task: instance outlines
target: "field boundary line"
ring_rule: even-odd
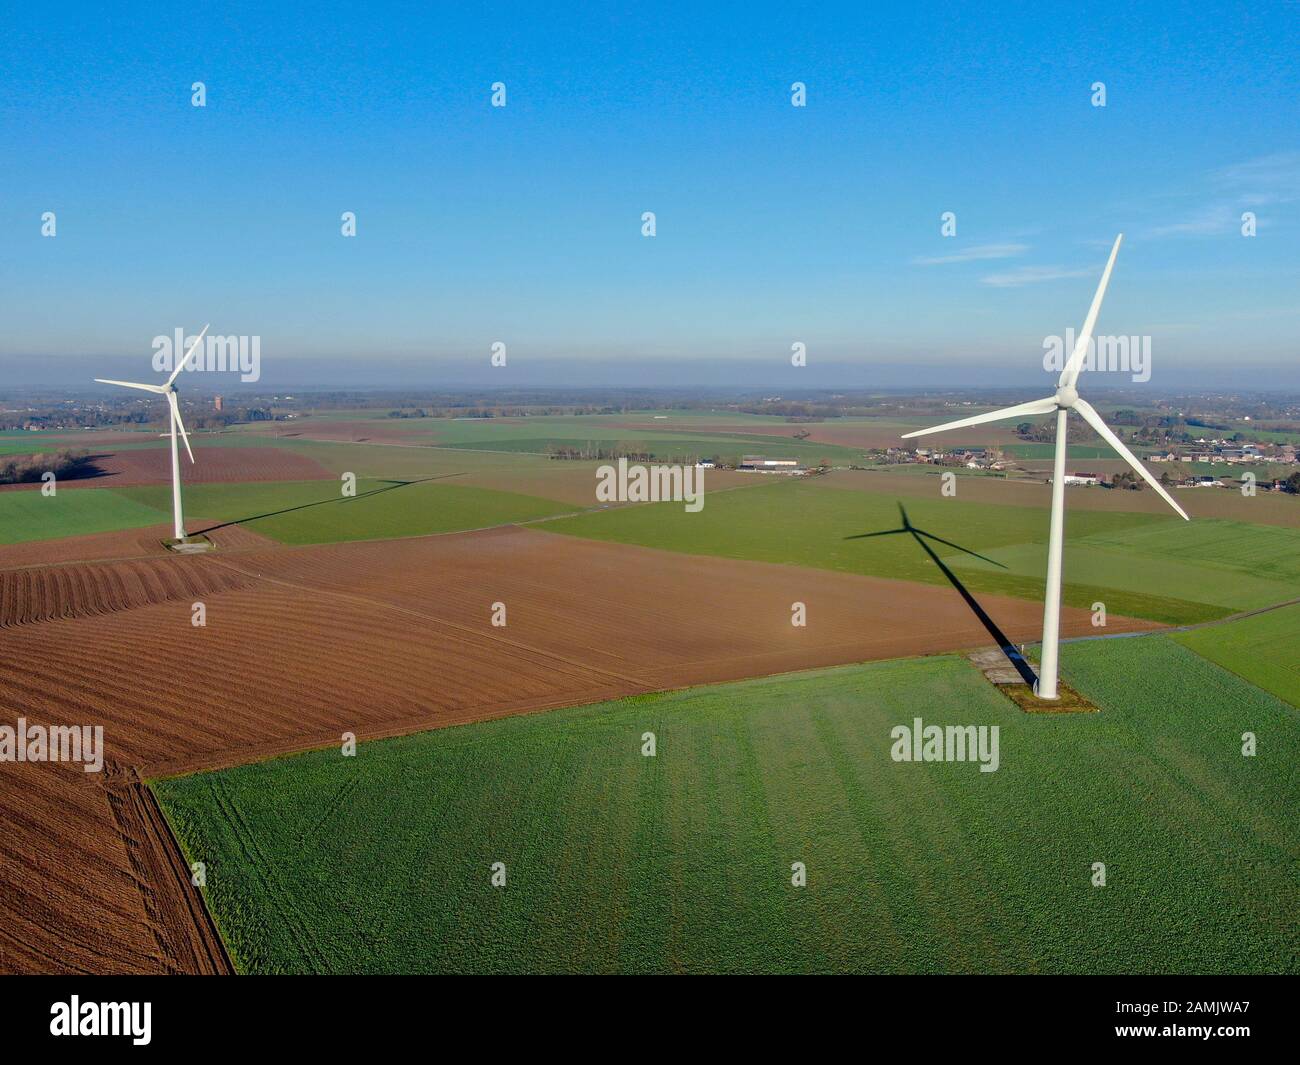
[[[178,972],[209,975],[230,975],[237,972],[201,892],[187,889],[191,882],[191,871],[178,840],[152,790],[133,772],[124,780],[107,781],[102,791],[137,880],[137,886],[164,964]]]
[[[358,742],[370,742],[447,728],[572,707],[578,707],[640,695],[679,690],[683,686],[661,687],[647,684],[639,688],[603,687],[586,694],[549,696],[495,704],[485,715],[482,707],[472,707],[472,716],[457,717],[458,711],[419,718],[403,718],[356,731]],[[339,747],[339,734],[332,732],[297,736],[280,741],[229,748],[137,767],[140,777],[150,780],[178,777],[260,763],[278,758]]]
[[[1103,634],[1066,638],[1060,641],[1066,643],[1125,638],[1154,635],[1166,635],[1215,627],[1282,609],[1300,604],[1300,596],[1286,601],[1225,616],[1221,618],[1179,626],[1168,626],[1154,630]]]

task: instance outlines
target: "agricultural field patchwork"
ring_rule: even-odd
[[[662,461],[715,457],[732,464],[743,455],[756,453],[795,458],[810,466],[824,460],[843,464],[861,459],[861,448],[794,437],[805,426],[769,418],[756,423],[732,418],[719,424],[707,419],[667,417],[659,427],[653,414],[632,416],[602,416],[438,419],[427,422],[427,439],[438,447],[447,448],[545,454],[556,449],[616,448],[647,453]],[[745,431],[751,427],[765,430],[758,432]]]
[[[359,477],[413,480],[437,476],[454,477],[457,484],[522,494],[570,504],[572,509],[591,507],[596,503],[597,470],[603,463],[595,461],[553,459],[546,455],[512,451],[485,451],[425,446],[334,441],[296,440],[280,444],[338,474],[351,471]],[[762,480],[736,471],[710,470],[707,479],[707,488],[753,487]]]
[[[122,768],[137,816],[119,822],[126,797],[71,767],[62,774],[0,762],[0,807],[10,811],[4,845],[31,861],[0,863],[0,957],[22,971],[221,971],[213,951],[196,952],[184,930],[199,928],[199,944],[220,942],[194,922],[189,880],[175,881],[144,795],[139,779],[249,762],[330,743],[349,730],[364,739],[705,683],[982,645],[988,634],[957,595],[943,588],[604,544],[515,526],[460,534],[286,548],[240,527],[213,532],[217,553],[178,557],[162,550],[163,525],[144,533],[111,533],[3,551],[0,572],[0,693],[4,722],[90,719],[103,725],[107,764]],[[984,604],[1014,640],[1035,637],[1041,615],[1035,603],[987,598]],[[149,916],[141,918],[143,955],[104,934],[125,913],[144,913],[146,890]],[[87,933],[51,939],[45,917],[53,911]],[[815,605],[809,627],[792,626],[789,604],[802,597]],[[1062,629],[1073,636],[1091,631],[1086,613],[1065,611]],[[496,600],[509,605],[509,626],[493,625]],[[81,860],[70,864],[52,839],[74,849]],[[207,607],[203,626],[192,624],[196,601]],[[86,563],[87,540],[104,541]]]
[[[218,525],[235,522],[281,543],[302,544],[403,537],[450,532],[540,518],[572,511],[573,506],[530,496],[456,484],[449,479],[403,480],[358,479],[355,497],[343,497],[340,485],[325,481],[260,484],[215,484],[191,486],[185,493],[187,512],[197,521]],[[162,485],[121,490],[124,495],[163,511],[170,506],[170,490]]]
[[[740,492],[714,494],[699,514],[685,514],[680,505],[662,504],[591,513],[547,523],[550,531],[687,552],[816,567],[933,583],[947,583],[947,578],[908,534],[847,539],[857,534],[896,531],[901,523],[898,498],[885,493],[825,490],[815,483],[784,482]],[[1185,525],[1177,517],[1118,511],[1081,510],[1069,515],[1064,597],[1067,604],[1087,608],[1100,599],[1111,611],[1174,624],[1186,624],[1228,615],[1240,606],[1285,600],[1286,588],[1221,568],[1198,569],[1204,558],[1182,566],[1171,547],[1168,562],[1149,566],[1119,554],[1099,555],[1090,545],[1092,536],[1119,536],[1130,530],[1147,530],[1149,550],[1155,553],[1166,540],[1162,532]],[[935,498],[906,498],[904,504],[912,524],[950,542],[931,545],[972,591],[1040,598],[1047,522],[1042,508],[1018,507]],[[1248,540],[1253,534],[1270,543],[1291,531],[1238,523],[1237,534]],[[1221,548],[1225,566],[1233,552],[1225,542]],[[995,560],[991,563],[970,556],[968,550]],[[1208,542],[1202,551],[1216,558]]]
[[[1295,670],[1270,648],[1293,645],[1300,618],[1290,608],[1166,637],[1067,645],[1064,678],[1102,705],[1102,714],[1064,720],[1022,713],[951,649],[988,646],[989,632],[902,523],[900,509],[1014,643],[1037,638],[1047,517],[1045,485],[962,471],[959,499],[940,499],[933,467],[906,467],[796,479],[709,470],[707,503],[594,507],[597,461],[556,460],[529,449],[559,428],[551,418],[491,425],[503,448],[480,447],[481,420],[437,423],[460,438],[438,444],[428,424],[340,412],[313,425],[255,425],[195,437],[197,464],[183,469],[187,525],[217,543],[214,555],[172,558],[161,547],[171,515],[169,449],[149,434],[103,434],[101,477],[62,484],[53,500],[31,487],[0,490],[0,625],[13,654],[0,679],[10,711],[32,718],[92,706],[111,737],[110,760],[154,778],[185,847],[213,856],[207,899],[242,971],[1140,971],[1142,966],[1252,968],[1296,954],[1277,912],[1294,901],[1276,871],[1295,854],[1275,812],[1290,782],[1261,757],[1255,782],[1206,745],[1225,728],[1258,733],[1269,757],[1294,754],[1276,716],[1300,687]],[[1067,521],[1065,633],[1088,635],[1090,605],[1105,601],[1113,632],[1206,621],[1300,595],[1299,535],[1286,498],[1190,493],[1189,503],[1234,502],[1189,526],[1150,506],[1152,494],[1077,490]],[[0,789],[31,812],[15,846],[75,823],[97,855],[58,898],[98,925],[104,913],[131,912],[143,932],[128,945],[86,933],[82,943],[23,954],[24,924],[43,895],[20,870],[5,870],[2,949],[21,968],[221,969],[220,938],[170,939],[188,921],[184,891],[167,892],[166,853],[151,851],[145,786],[135,784],[129,813],[63,779],[5,769]],[[958,722],[1000,725],[1001,767],[896,765],[878,743],[892,724],[940,709]],[[599,422],[612,439],[728,440],[770,455],[796,426],[779,419],[672,416],[674,432],[641,412]],[[188,648],[180,702],[159,688],[149,655],[173,641]],[[328,742],[346,727],[368,737],[435,728],[399,739],[364,741],[357,760],[322,752],[261,761]],[[858,447],[907,427],[848,419],[807,428]],[[1227,889],[1267,935],[1237,939],[1212,900]],[[1099,906],[1083,851],[1123,872]],[[53,671],[36,685],[15,664],[40,656]],[[1143,817],[1158,825],[1154,865],[1140,848]],[[1193,715],[1195,738],[1181,737],[1165,703]],[[483,889],[493,860],[508,866],[507,888]],[[494,629],[485,607],[509,602],[509,628]],[[808,888],[789,885],[791,862],[807,862]],[[138,862],[156,893],[143,917]],[[808,627],[790,625],[794,600],[809,604]],[[656,758],[639,755],[644,731],[657,734]],[[1163,693],[1159,707],[1128,705],[1149,690]],[[1233,837],[1226,863],[1205,841]],[[197,601],[208,605],[205,628],[189,623]],[[357,475],[356,497],[341,495],[342,474]],[[1084,914],[1067,929],[1053,927],[1061,912]],[[784,672],[889,658],[872,666]],[[309,663],[343,665],[328,677]]]
[[[960,658],[940,657],[818,671],[673,692],[366,743],[352,759],[330,750],[152,783],[189,859],[208,865],[207,899],[238,968],[247,972],[1187,972],[1295,971],[1299,949],[1295,764],[1300,757],[1294,709],[1163,636],[1066,645],[1065,677],[1103,708],[1097,715],[1025,715]],[[917,717],[929,723],[999,726],[999,769],[985,773],[974,763],[893,762],[890,730]],[[1240,735],[1256,731],[1266,756],[1242,758]],[[1091,886],[1094,862],[1106,864],[1106,887]],[[807,887],[791,885],[794,862],[806,865]],[[504,863],[505,886],[489,883],[496,862]],[[656,736],[655,757],[641,754],[646,732]]]
[[[754,435],[696,436],[649,432],[633,432],[610,430],[607,435],[567,436],[549,435],[543,438],[495,438],[467,443],[442,444],[446,447],[544,454],[565,449],[581,453],[603,448],[648,455],[653,461],[689,463],[708,457],[734,466],[744,455],[757,453],[796,459],[803,465],[844,464],[861,461],[861,452],[836,445],[789,441]]]
[[[1193,523],[1212,518],[1300,530],[1300,498],[1286,493],[1262,492],[1253,497],[1244,497],[1237,491],[1215,488],[1175,489],[1174,498],[1191,516]],[[816,486],[835,489],[886,493],[902,499],[937,497],[943,468],[923,465],[900,465],[851,470],[837,470],[815,479]],[[1002,477],[973,469],[957,472],[957,499],[962,501],[1038,508],[1045,513],[1050,506],[1050,486],[1047,472],[1040,478]],[[1094,486],[1070,487],[1066,497],[1067,535],[1075,514],[1090,510],[1144,514],[1163,519],[1173,516],[1166,502],[1151,490],[1115,490]],[[1119,465],[1096,462],[1092,467],[1109,472],[1119,472]]]
[[[1243,611],[1269,605],[1300,594],[1300,531],[1208,519],[1191,523],[1159,522],[1150,528],[1072,537],[1065,554],[1068,580],[1096,587],[1141,590],[1158,596],[1194,598],[1197,602]],[[1030,576],[1043,573],[1046,565],[1046,544],[1038,543],[993,549],[985,553],[992,562],[966,556],[950,559],[950,564],[962,571],[1008,572]],[[1291,551],[1290,558],[1269,553],[1277,548]]]

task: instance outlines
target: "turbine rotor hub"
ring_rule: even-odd
[[[1072,386],[1063,386],[1058,389],[1055,396],[1056,402],[1059,408],[1068,410],[1074,406],[1079,397],[1077,389]]]

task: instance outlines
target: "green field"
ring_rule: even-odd
[[[1300,605],[1296,604],[1276,610],[1189,632],[1175,634],[1172,638],[1203,656],[1295,706],[1300,706]]]
[[[342,497],[340,483],[321,481],[194,485],[183,490],[188,525],[191,517],[217,525],[234,522],[283,543],[304,544],[416,536],[486,527],[570,512],[573,506],[525,495],[456,484],[451,479],[410,482],[358,479],[356,497]],[[171,513],[171,487],[153,485],[116,490],[125,498]]]
[[[106,445],[98,444],[91,433],[83,437],[59,439],[44,438],[32,441],[14,440],[0,440],[0,454],[30,455],[68,451],[85,451],[92,454],[113,451],[128,451],[168,446],[165,442],[153,438],[154,434],[143,434],[140,441]]]
[[[658,459],[717,457],[732,464],[744,454],[764,454],[794,457],[810,467],[825,459],[843,465],[861,458],[863,449],[795,440],[792,435],[803,426],[767,418],[760,424],[772,434],[691,430],[691,419],[676,418],[665,422],[665,429],[624,428],[612,423],[631,417],[641,421],[650,415],[639,414],[632,416],[541,417],[522,419],[439,419],[431,422],[431,440],[440,447],[544,453],[551,447],[583,448],[593,445],[643,451]],[[738,430],[754,423],[737,420]],[[667,427],[680,422],[679,430]]]
[[[830,490],[810,481],[784,481],[773,485],[708,495],[700,513],[685,513],[680,504],[659,504],[595,512],[546,524],[549,531],[691,553],[798,565],[931,583],[946,583],[945,577],[909,535],[846,541],[849,535],[899,528],[897,503],[891,494]],[[1127,530],[1152,530],[1151,544],[1160,543],[1160,530],[1185,524],[1173,516],[1101,511],[1072,512],[1066,549],[1064,601],[1086,609],[1103,600],[1110,612],[1181,624],[1221,617],[1234,611],[1213,597],[1203,598],[1197,583],[1149,579],[1146,570],[1117,554],[1109,567],[1085,569],[1079,578],[1073,564],[1075,545],[1094,535],[1118,536]],[[1032,557],[1047,537],[1047,513],[1043,509],[935,498],[906,500],[912,524],[970,550],[996,558],[1002,548],[1014,564],[1016,551]],[[961,561],[963,580],[973,592],[989,592],[1035,599],[1042,597],[1043,568],[1017,564],[1005,571],[938,544],[934,547],[951,565]],[[1282,530],[1242,524],[1242,530],[1265,530],[1261,536]],[[1278,589],[1274,602],[1287,597],[1285,589]]]
[[[1071,579],[1088,585],[1132,589],[1170,597],[1182,596],[1236,611],[1270,605],[1300,595],[1300,530],[1206,518],[1188,522],[1174,520],[1088,533],[1076,529],[1079,511],[1070,515],[1066,552],[1066,573]],[[1042,542],[982,552],[1016,573],[1034,577],[1046,571],[1046,548]],[[1003,572],[985,562],[964,556],[951,559],[950,564],[962,571]]]
[[[72,445],[61,442],[53,443],[37,440],[29,441],[22,439],[7,439],[0,436],[0,455],[33,455],[42,453],[60,451],[70,448]]]
[[[108,489],[60,488],[53,497],[45,497],[38,486],[0,491],[0,544],[10,544],[148,526],[165,522],[169,519],[156,509]]]
[[[1300,737],[1294,710],[1163,636],[1066,645],[1065,677],[1101,705],[1100,715],[1026,716],[960,658],[936,657],[827,670],[667,693],[366,743],[352,759],[330,750],[153,784],[189,859],[207,865],[206,898],[239,969],[248,972],[1191,972],[1296,971],[1300,966],[1300,837],[1295,822]],[[1000,769],[982,774],[974,763],[895,763],[889,730],[918,716],[928,723],[1000,726]],[[1259,756],[1241,756],[1241,733],[1259,736]],[[791,886],[793,862],[807,865],[807,887]],[[1106,863],[1107,886],[1091,886],[1092,863]],[[506,863],[506,886],[489,886],[494,862]],[[657,736],[657,757],[639,753],[647,730]]]
[[[1300,530],[1226,520],[1201,518],[1190,522],[1174,521],[1161,526],[1134,527],[1087,534],[1089,543],[1149,557],[1173,557],[1204,567],[1267,578],[1285,585],[1300,584]]]
[[[465,444],[439,445],[447,447],[544,454],[552,448],[566,448],[580,451],[597,447],[617,447],[620,451],[648,454],[654,461],[695,461],[701,458],[715,458],[724,463],[735,466],[743,455],[761,454],[794,459],[809,467],[816,466],[824,460],[832,464],[846,465],[861,460],[862,450],[846,448],[838,445],[788,442],[771,437],[745,436],[691,436],[663,433],[641,433],[625,431],[604,436],[548,436],[542,439],[502,437]]]

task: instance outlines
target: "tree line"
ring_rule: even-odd
[[[61,479],[81,469],[90,462],[88,451],[67,449],[62,451],[41,454],[0,456],[0,484],[25,483],[39,481],[45,473],[51,472]]]

